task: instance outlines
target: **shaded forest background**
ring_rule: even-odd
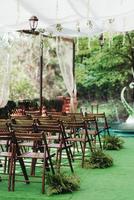
[[[131,33],[127,33],[114,36],[110,38],[106,35],[103,39],[101,35],[101,37],[97,37],[90,41],[90,51],[88,45],[88,39],[86,38],[79,40],[79,50],[76,56],[76,78],[78,94],[78,98],[83,102],[87,101],[86,105],[87,109],[90,103],[96,101],[100,106],[100,111],[105,111],[111,120],[126,120],[128,114],[124,108],[122,104],[120,95],[122,90],[126,85],[128,91],[125,93],[125,97],[128,103],[133,107],[134,97],[134,90],[131,88],[130,90],[129,84],[134,81],[133,73],[134,67],[134,34],[132,31]]]
[[[129,84],[133,82],[134,58],[134,32],[126,33],[110,37],[106,33],[103,38],[102,36],[96,37],[90,39],[90,46],[88,38],[82,38],[76,39],[75,66],[75,75],[77,88],[78,106],[78,111],[82,108],[83,110],[90,111],[92,102],[97,102],[99,105],[99,110],[105,112],[111,121],[125,120],[128,116],[128,114],[122,104],[120,96],[122,90],[126,85],[127,89],[125,98],[132,107],[134,103],[134,90],[129,88]],[[39,55],[40,57],[40,37],[25,35],[27,34],[18,34],[18,36],[12,36],[12,62],[10,84],[10,100],[34,99],[39,98],[39,88],[40,66]],[[56,53],[56,45],[54,40],[46,38],[43,41],[44,66],[43,73],[43,96],[47,99],[54,99],[58,96],[68,96],[61,74]]]

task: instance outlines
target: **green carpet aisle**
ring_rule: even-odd
[[[80,200],[133,200],[134,198],[134,138],[124,138],[125,142],[124,146],[125,148],[119,151],[107,151],[107,153],[113,157],[114,161],[114,166],[110,168],[104,169],[80,169],[79,165],[75,164],[75,170],[77,175],[79,175],[81,181],[81,185],[80,190],[71,194],[57,195],[49,196],[41,194],[41,184],[37,184],[33,183],[29,185],[25,185],[24,183],[16,182],[16,192],[7,192],[7,181],[0,182],[0,199],[7,200],[7,199],[14,200],[36,200],[34,199],[43,200]]]

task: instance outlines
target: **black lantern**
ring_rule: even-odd
[[[33,32],[35,31],[38,25],[38,18],[36,16],[32,16],[29,20],[30,27]]]

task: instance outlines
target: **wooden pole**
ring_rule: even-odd
[[[75,43],[73,39],[73,77],[75,80]]]
[[[42,109],[43,103],[42,92],[43,78],[43,39],[41,35],[40,48],[40,113],[42,116]]]

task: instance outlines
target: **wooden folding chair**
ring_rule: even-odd
[[[5,119],[0,119],[0,132],[4,134],[4,133],[8,133],[9,131],[9,120]],[[5,148],[7,152],[8,150],[8,146],[9,148],[8,142],[10,141],[6,140],[0,140],[0,151],[5,151]],[[3,161],[0,162],[1,166],[4,165],[4,173],[6,173],[7,165],[7,157],[4,158],[4,163],[1,162]]]
[[[25,159],[36,159],[36,160],[40,159],[42,162],[43,167],[42,174],[42,193],[46,192],[45,191],[45,183],[46,167],[48,167],[48,161],[53,174],[55,173],[53,166],[53,164],[51,158],[55,154],[50,154],[50,152],[47,143],[46,136],[44,132],[38,133],[28,133],[30,134],[25,133],[15,132],[15,136],[14,138],[16,146],[17,158],[19,161],[23,159],[25,162]],[[32,150],[23,153],[20,149],[20,145],[19,141],[21,140],[27,140],[32,141],[35,145],[36,143],[35,149],[36,147],[36,151],[30,151]],[[42,151],[39,150],[42,149]],[[15,183],[15,178],[14,181]]]
[[[98,122],[96,118],[93,114],[88,114],[86,113],[85,117],[85,121],[87,121],[88,127],[88,134],[89,134],[91,138],[91,142],[92,141],[94,145],[93,146],[95,145],[96,147],[97,141],[96,141],[98,137],[99,146],[101,150],[102,148],[102,144],[101,140],[100,131],[98,126]]]
[[[56,166],[58,171],[60,171],[62,155],[63,149],[66,153],[67,159],[72,173],[73,172],[74,172],[72,164],[72,159],[71,146],[66,140],[67,137],[65,131],[64,127],[61,121],[53,120],[52,119],[50,120],[48,119],[41,124],[37,126],[38,132],[42,131],[42,130],[47,134],[48,146],[51,149],[56,149]]]
[[[8,148],[4,148],[4,149],[5,150],[0,152],[0,157],[3,157],[8,159],[9,160],[9,164],[8,179],[8,190],[11,191],[11,190],[14,191],[14,186],[15,170],[15,164],[17,156],[19,153],[18,147],[17,149],[16,147],[16,143],[14,139],[15,138],[14,136],[14,132],[9,132],[9,130],[6,134],[6,132],[0,132],[0,140],[5,140],[8,146]],[[26,183],[29,183],[29,181],[26,170],[23,160],[20,158],[19,160],[22,171],[25,178]]]
[[[67,131],[68,137],[67,136],[66,141],[70,142],[73,146],[78,143],[79,143],[81,148],[82,154],[82,159],[81,166],[84,167],[84,164],[86,149],[88,143],[89,147],[89,148],[91,152],[93,151],[90,139],[88,133],[87,125],[86,121],[82,120],[80,122],[80,120],[78,121],[63,121],[63,124],[65,128],[66,133]]]
[[[104,133],[106,135],[110,135],[109,129],[110,127],[108,124],[107,118],[105,112],[101,113],[99,113],[93,114],[96,118],[98,125],[99,131],[100,133]]]
[[[2,149],[2,151],[0,151],[0,157],[1,157],[7,160],[8,159],[10,159],[10,163],[8,179],[8,190],[10,191],[12,186],[11,183],[12,183],[13,175],[12,173],[14,165],[13,165],[15,158],[15,150],[14,146],[15,147],[13,143],[11,143],[11,139],[12,139],[10,132],[9,131],[7,132],[0,132],[0,141],[4,142],[5,141],[4,145],[5,145]],[[10,149],[9,147],[10,144]],[[8,145],[8,149],[7,147]]]

